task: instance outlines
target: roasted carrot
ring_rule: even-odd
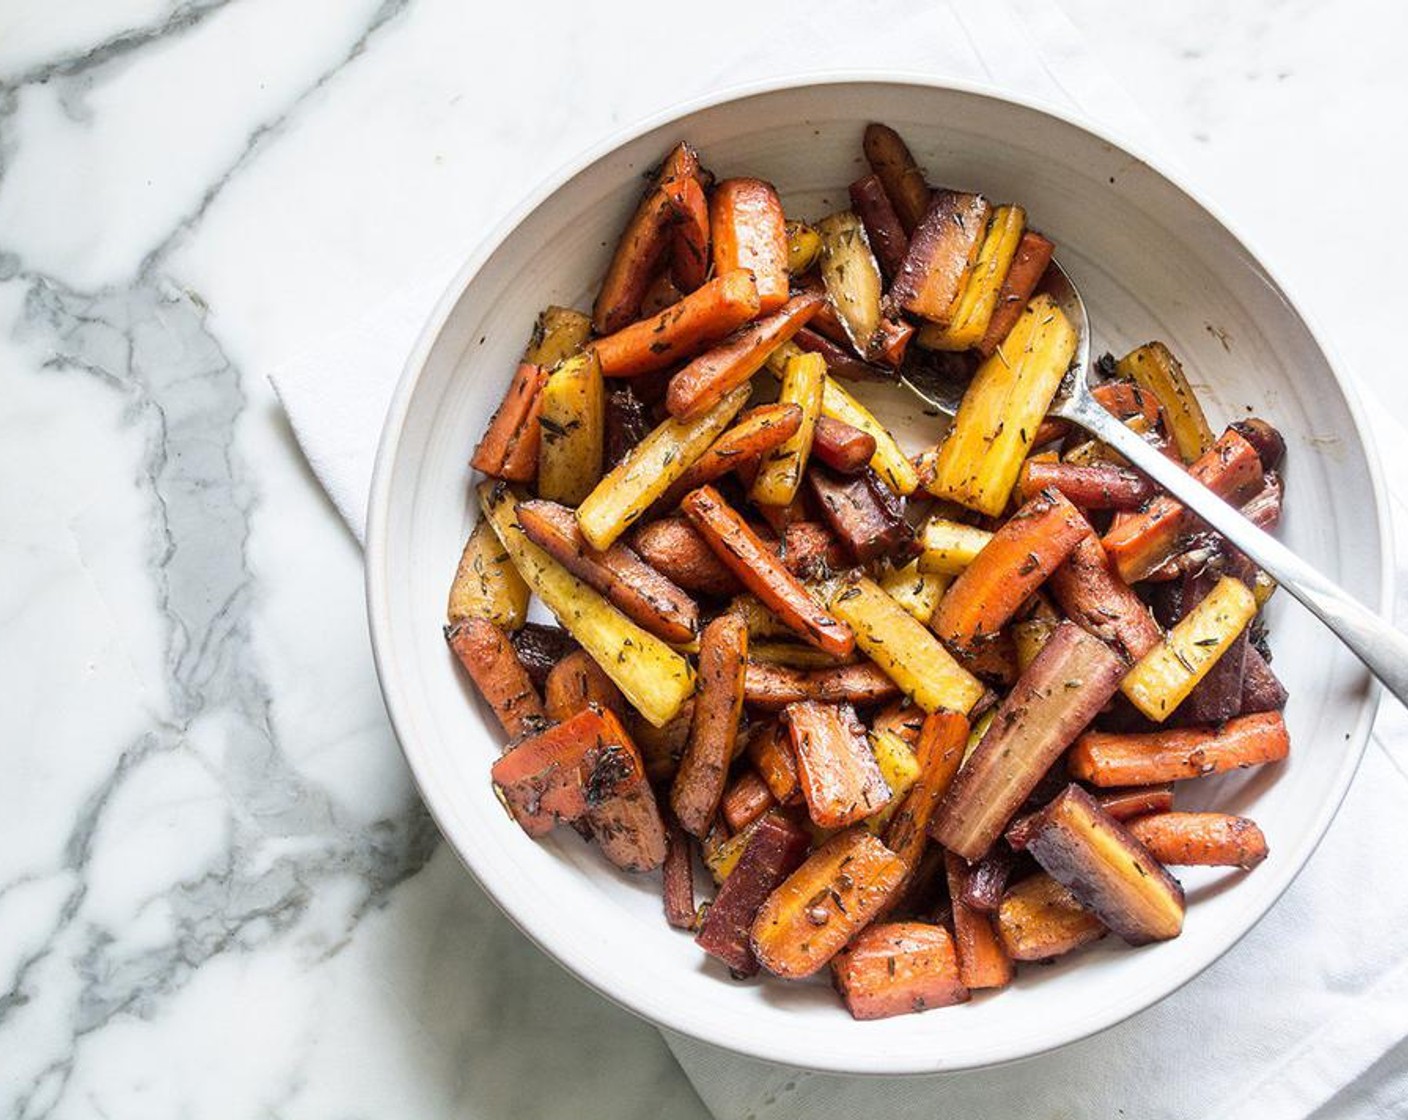
[[[1048,488],[1061,492],[1070,502],[1083,509],[1137,510],[1155,495],[1155,488],[1149,480],[1134,470],[1109,463],[1087,465],[1057,462],[1041,462],[1029,459],[1024,464],[1017,483],[1017,492],[1022,501],[1028,500]]]
[[[717,276],[652,318],[632,323],[592,343],[600,361],[603,374],[608,377],[632,377],[663,369],[696,354],[756,316],[760,308],[756,286],[750,272],[740,269]]]
[[[673,509],[686,493],[746,464],[754,463],[795,434],[802,421],[802,409],[795,404],[778,403],[759,406],[744,413],[715,442],[671,487],[659,501],[657,509]]]
[[[710,263],[710,230],[707,198],[697,179],[691,176],[667,180],[661,186],[673,213],[674,223],[670,251],[670,276],[681,293],[693,292],[706,281]]]
[[[756,279],[761,313],[768,313],[782,306],[788,299],[788,242],[782,205],[772,185],[760,179],[736,178],[721,181],[715,185],[710,201],[709,217],[713,243],[713,261],[716,275],[737,269],[750,269]]]
[[[1116,523],[1105,535],[1102,544],[1122,578],[1131,583],[1142,580],[1174,552],[1180,537],[1196,519],[1175,499],[1162,494],[1153,500],[1144,511]],[[1254,495],[1263,485],[1262,463],[1253,444],[1233,429],[1229,429],[1210,450],[1189,467],[1189,473],[1225,501],[1237,505]]]
[[[823,463],[834,470],[847,475],[859,473],[867,467],[876,447],[876,441],[872,435],[841,421],[821,415],[817,420],[813,437],[812,454]]]
[[[1001,988],[1010,983],[1015,973],[1013,963],[1000,942],[990,916],[969,906],[963,901],[971,869],[962,858],[950,851],[946,855],[945,867],[947,876],[955,935],[960,980],[968,989]]]
[[[612,710],[620,719],[625,717],[627,705],[618,687],[585,651],[578,650],[557,663],[549,674],[545,688],[544,700],[547,714],[553,721],[562,722],[593,705]]]
[[[731,830],[738,833],[769,810],[777,806],[777,802],[764,780],[753,770],[745,770],[735,782],[725,790],[720,806],[723,817]]]
[[[891,677],[875,664],[869,662],[810,670],[750,661],[745,678],[745,698],[748,705],[768,710],[780,710],[790,704],[807,700],[868,706],[886,702],[898,696],[901,690]]]
[[[632,544],[644,561],[676,584],[688,591],[714,596],[726,596],[738,592],[743,587],[731,570],[719,560],[700,534],[684,518],[672,517],[655,521],[637,530],[632,537]]]
[[[962,886],[961,900],[969,909],[986,914],[995,914],[999,908],[1010,877],[1018,865],[1018,854],[1008,845],[999,843],[993,845],[985,855],[968,867]]]
[[[804,520],[790,520],[783,528],[780,543],[777,547],[778,555],[789,571],[801,578],[807,578],[843,568],[850,562],[844,545],[821,522]],[[764,541],[771,548],[773,543]]]
[[[738,513],[730,507],[712,487],[704,486],[685,497],[680,506],[718,557],[777,617],[810,643],[836,656],[847,656],[854,650],[854,636],[848,627],[820,608],[778,557],[768,549]]]
[[[854,381],[876,381],[893,379],[893,374],[856,356],[849,348],[849,343],[841,344],[814,329],[804,327],[794,338],[794,342],[802,351],[820,354],[826,362],[828,376]],[[814,324],[822,313],[819,312],[813,319]]]
[[[693,929],[697,916],[694,898],[693,875],[693,856],[690,839],[675,820],[669,819],[666,828],[666,855],[662,870],[662,899],[667,922],[674,928]]]
[[[758,962],[751,943],[751,928],[760,909],[778,886],[802,863],[808,848],[808,834],[779,814],[767,814],[753,826],[745,847],[704,916],[696,941],[709,954],[723,961],[735,977],[751,976],[758,971]]]
[[[990,206],[982,196],[947,190],[937,190],[922,220],[912,235],[908,251],[892,283],[888,297],[893,306],[921,318],[946,326],[956,306],[968,273],[978,254],[987,226]]]
[[[653,184],[645,194],[621,236],[593,307],[593,326],[598,334],[610,334],[637,320],[645,293],[669,244],[674,210],[665,192]]]
[[[913,530],[904,517],[904,501],[880,481],[875,472],[867,467],[855,475],[839,475],[814,463],[806,472],[806,483],[834,534],[843,541],[858,562],[867,563],[881,556],[887,556],[903,564],[917,552]]]
[[[669,272],[661,272],[651,281],[641,302],[638,318],[651,318],[677,303],[684,293],[676,286]]]
[[[1145,604],[1119,575],[1093,532],[1089,532],[1077,544],[1065,561],[1053,573],[1049,582],[1050,590],[1068,617],[1124,655],[1131,663],[1141,658],[1161,640],[1162,632]]]
[[[1045,272],[1054,252],[1054,244],[1042,235],[1029,229],[1023,233],[1011,266],[1001,287],[995,309],[984,336],[975,349],[984,357],[989,357],[995,352],[1017,322]]]
[[[931,193],[923,172],[917,165],[905,143],[893,129],[883,124],[871,123],[865,127],[863,142],[864,153],[872,169],[880,178],[905,233],[912,234],[928,210]]]
[[[1106,927],[1096,916],[1082,906],[1069,889],[1044,872],[1039,872],[1010,888],[1004,896],[997,913],[997,930],[1004,949],[1012,959],[1020,961],[1048,960],[1100,939],[1106,933]]]
[[[1151,784],[1195,778],[1209,774],[1283,760],[1290,750],[1285,722],[1278,711],[1241,716],[1215,728],[1172,729],[1148,733],[1115,734],[1091,731],[1080,737],[1067,759],[1072,776],[1102,787]]]
[[[787,725],[803,793],[812,820],[821,828],[842,828],[865,818],[880,810],[892,796],[851,706],[805,701],[787,706],[782,721]]]
[[[940,710],[926,717],[915,747],[915,753],[920,765],[920,775],[889,822],[884,837],[887,844],[903,862],[910,875],[917,868],[927,843],[929,823],[962,764],[970,730],[968,720],[960,714]]]
[[[1145,846],[1157,860],[1166,865],[1236,866],[1248,871],[1261,863],[1269,853],[1265,836],[1254,822],[1244,817],[1214,812],[1164,812],[1140,817],[1127,824],[1131,834]]]
[[[945,927],[911,921],[871,925],[860,934],[832,960],[833,982],[851,1014],[856,1020],[872,1020],[965,1002],[970,995],[960,978],[953,939]]]
[[[747,657],[747,628],[737,615],[723,614],[707,624],[701,637],[698,670],[698,684],[690,737],[671,789],[671,806],[682,827],[694,836],[704,836],[718,808],[734,752],[744,697],[744,675]]]
[[[671,379],[666,398],[667,410],[677,418],[688,419],[706,412],[734,388],[748,381],[762,366],[770,353],[793,336],[812,316],[824,300],[816,293],[803,293],[791,299],[763,318],[749,324],[690,362]]]
[[[518,523],[526,536],[584,582],[593,587],[641,627],[669,642],[683,643],[692,640],[698,631],[698,607],[683,590],[640,558],[635,552],[618,541],[602,552],[592,548],[582,536],[573,510],[552,502],[534,500],[518,503]]]
[[[537,691],[505,633],[484,618],[469,618],[447,627],[445,631],[446,640],[501,724],[510,740],[545,726],[547,717]]]
[[[1092,531],[1078,510],[1058,492],[1044,492],[1022,506],[993,536],[946,592],[935,614],[932,627],[940,637],[956,649],[971,653],[990,641],[1013,616],[1024,602]]]
[[[774,890],[758,912],[752,927],[752,947],[762,965],[774,974],[788,978],[800,978],[817,972],[861,929],[865,927],[904,880],[904,864],[880,840],[860,826],[853,826],[830,839]]]
[[[871,729],[874,734],[888,733],[896,736],[912,748],[917,744],[926,719],[926,713],[907,697],[902,697],[898,700],[887,705],[873,716],[871,722]]]
[[[887,277],[895,277],[908,251],[909,239],[879,176],[873,173],[851,183],[849,191],[853,211],[860,217],[872,249],[882,270]]]
[[[516,653],[530,680],[536,688],[544,688],[552,669],[557,663],[580,647],[574,638],[561,627],[529,622],[512,634],[511,639]]]
[[[540,439],[539,415],[542,407],[542,390],[547,380],[547,371],[536,365],[524,361],[518,367],[503,400],[494,414],[470,461],[472,467],[492,477],[513,481],[529,481],[535,477]]]
[[[1173,805],[1174,788],[1172,782],[1146,786],[1120,787],[1100,790],[1095,795],[1102,808],[1117,820],[1126,821],[1150,814],[1170,812]]]
[[[802,800],[801,786],[788,730],[778,720],[770,720],[755,729],[748,740],[746,752],[755,769],[779,804],[786,806],[797,804]]]
[[[672,782],[687,743],[693,716],[694,698],[690,697],[681,707],[677,715],[661,727],[657,727],[642,717],[632,719],[630,729],[633,737],[645,761],[648,779],[657,787],[666,787]]]

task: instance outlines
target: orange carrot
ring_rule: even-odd
[[[1125,821],[1155,813],[1165,813],[1172,810],[1174,793],[1174,787],[1172,782],[1151,786],[1119,787],[1102,790],[1095,797],[1104,811],[1117,820]]]
[[[903,862],[911,875],[918,866],[926,844],[929,822],[956,775],[963,758],[970,730],[968,720],[958,713],[941,710],[929,715],[924,721],[915,749],[916,757],[920,765],[920,774],[887,826],[885,838],[887,844]]]
[[[635,531],[632,538],[633,548],[645,562],[675,584],[687,591],[716,596],[730,595],[740,590],[739,582],[730,569],[721,563],[713,551],[685,518],[667,517],[650,523]]]
[[[954,941],[945,927],[910,921],[872,925],[856,936],[832,961],[833,982],[854,1019],[872,1020],[965,1002],[970,994],[960,979]]]
[[[690,419],[710,410],[728,393],[751,378],[762,366],[769,354],[792,337],[811,317],[823,301],[821,297],[813,293],[803,293],[788,301],[773,313],[740,329],[717,346],[691,361],[671,379],[666,397],[667,410],[678,419]]]
[[[810,818],[821,828],[841,828],[861,820],[882,808],[889,801],[891,794],[852,708],[810,701],[790,704],[784,714]]]
[[[671,806],[682,828],[696,837],[705,835],[718,808],[733,755],[744,698],[744,675],[747,656],[747,625],[738,615],[722,614],[707,624],[701,637],[698,674],[699,681],[690,736],[672,786]]]
[[[593,307],[593,326],[598,334],[610,334],[627,326],[638,318],[643,298],[670,241],[670,233],[675,213],[665,192],[652,186],[641,201],[622,234]]]
[[[673,928],[693,929],[696,919],[693,883],[693,856],[690,839],[674,820],[667,823],[667,838],[666,857],[662,869],[662,893],[664,909],[667,921]]]
[[[523,361],[518,367],[503,400],[490,421],[470,461],[472,467],[490,476],[511,481],[530,481],[536,476],[540,433],[538,421],[542,406],[542,390],[547,380],[547,372],[537,365]]]
[[[772,720],[760,727],[751,735],[746,749],[750,760],[778,803],[785,806],[799,803],[802,799],[800,780],[788,730],[778,720]]]
[[[1212,812],[1167,812],[1144,816],[1130,822],[1127,828],[1164,865],[1235,866],[1249,871],[1263,861],[1268,853],[1265,836],[1254,822],[1244,817]]]
[[[868,662],[811,670],[750,661],[745,678],[745,697],[748,705],[768,710],[779,710],[790,704],[808,700],[833,703],[847,702],[859,706],[870,706],[888,701],[899,695],[900,688],[879,666]]]
[[[960,979],[968,989],[1001,988],[1010,983],[1015,973],[1013,962],[1004,949],[989,915],[968,906],[963,900],[966,881],[970,872],[966,862],[953,852],[947,852],[945,863],[951,902]]]
[[[902,697],[874,714],[871,723],[872,734],[878,735],[885,733],[894,734],[912,748],[918,743],[921,731],[926,721],[926,713],[907,697]]]
[[[710,262],[709,240],[710,234],[708,206],[703,189],[693,176],[668,180],[661,187],[673,211],[676,223],[672,238],[670,274],[681,293],[693,292],[706,281]]]
[[[975,349],[985,358],[992,355],[1020,318],[1048,265],[1054,252],[1054,244],[1042,235],[1029,229],[1024,232],[1007,275],[1000,290],[995,309],[986,333]]]
[[[619,689],[587,652],[579,649],[556,664],[550,672],[544,690],[544,701],[549,718],[557,722],[561,722],[592,706],[610,709],[619,717],[625,718],[627,704]]]
[[[720,807],[724,818],[730,829],[737,833],[777,804],[768,786],[755,770],[747,770],[725,791]]]
[[[538,693],[508,637],[487,619],[471,617],[446,628],[445,635],[450,646],[495,714],[510,740],[545,726],[548,718]]]
[[[635,322],[590,344],[600,359],[603,375],[611,377],[631,377],[663,369],[696,354],[750,320],[759,313],[758,292],[751,273],[745,270],[736,270],[716,277],[652,318]]]
[[[1101,542],[1121,577],[1130,584],[1144,579],[1173,553],[1180,537],[1196,520],[1176,499],[1163,494],[1153,500],[1144,511],[1119,521],[1106,534]],[[1189,467],[1189,473],[1229,504],[1238,505],[1262,489],[1264,475],[1260,458],[1254,445],[1234,429],[1228,429],[1213,447]]]
[[[710,203],[710,227],[713,239],[713,259],[715,272],[720,275],[735,269],[750,269],[756,279],[761,312],[766,313],[784,305],[788,298],[787,238],[782,205],[772,185],[760,179],[737,178],[721,181],[715,186]]]
[[[760,406],[742,414],[670,488],[657,504],[658,509],[673,509],[685,494],[747,464],[755,463],[764,455],[792,436],[800,426],[803,410],[796,404],[779,402]]]
[[[1124,655],[1132,664],[1161,641],[1162,633],[1147,606],[1117,573],[1097,538],[1092,531],[1082,538],[1066,560],[1051,576],[1049,588],[1068,617]]]
[[[1000,528],[949,588],[939,604],[932,623],[934,631],[950,645],[970,654],[995,637],[1021,606],[1091,530],[1081,513],[1058,492],[1045,492],[1025,504]]]
[[[711,486],[704,486],[686,496],[680,506],[717,556],[780,620],[813,645],[834,656],[849,656],[854,650],[854,636],[850,629],[821,608],[776,554],[767,548],[743,518]]]
[[[1268,712],[1235,718],[1218,727],[1163,730],[1149,733],[1118,734],[1092,731],[1081,736],[1069,753],[1067,763],[1072,777],[1103,787],[1152,784],[1196,778],[1208,774],[1283,760],[1289,753],[1289,737],[1280,712]]]

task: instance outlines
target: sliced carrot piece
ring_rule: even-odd
[[[945,865],[949,888],[957,951],[959,977],[964,986],[970,989],[1001,988],[1010,983],[1015,973],[1013,962],[1002,946],[989,915],[967,905],[963,900],[970,871],[965,861],[953,852],[947,852]]]
[[[784,715],[810,817],[821,828],[842,828],[872,815],[890,801],[891,794],[852,708],[805,701],[787,706]]]
[[[463,620],[446,628],[447,642],[493,711],[510,739],[541,729],[548,721],[541,699],[514,647],[504,632],[486,619],[476,617]]]
[[[531,481],[536,475],[540,435],[538,420],[542,406],[542,391],[547,381],[547,371],[536,365],[524,361],[518,366],[503,400],[490,421],[470,461],[472,467],[492,477],[513,481]]]
[[[954,941],[945,927],[917,922],[896,922],[873,925],[863,931],[832,960],[833,982],[854,1019],[872,1020],[965,1002],[970,994],[960,979]]]
[[[784,213],[776,191],[771,184],[755,178],[735,178],[716,183],[710,202],[710,227],[713,239],[713,258],[716,275],[736,269],[749,269],[756,279],[761,311],[767,313],[783,305],[788,299],[788,252]]]
[[[1068,767],[1073,777],[1104,787],[1151,784],[1196,778],[1209,774],[1283,760],[1289,754],[1289,738],[1282,714],[1273,711],[1235,718],[1218,727],[1161,730],[1156,732],[1118,734],[1092,731],[1082,735],[1068,755]]]

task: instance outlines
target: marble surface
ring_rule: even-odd
[[[715,4],[747,31],[700,42],[691,66],[679,68],[676,41],[693,20],[626,3],[615,26],[591,6],[528,0],[499,7],[424,0],[0,0],[0,738],[6,758],[0,816],[0,1116],[44,1117],[704,1116],[703,1108],[655,1032],[585,989],[518,937],[438,841],[387,729],[367,650],[358,549],[305,467],[265,378],[327,335],[448,278],[472,245],[542,173],[620,125],[723,83],[817,67],[892,65],[971,77],[945,43],[924,35],[925,5],[886,2],[868,23],[902,22],[906,35],[837,34],[851,8],[825,0],[803,22],[757,5]],[[1406,292],[1394,265],[1408,250],[1392,201],[1408,167],[1408,78],[1398,57],[1408,10],[1391,0],[1222,4],[1196,0],[1159,13],[1103,0],[1061,0],[1193,180],[1251,236],[1353,370],[1407,417],[1408,387],[1379,340]],[[1333,1102],[1339,1116],[1391,1098],[1408,1065],[1403,1047],[1380,1062],[1372,1088]]]

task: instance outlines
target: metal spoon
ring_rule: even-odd
[[[1090,366],[1090,324],[1083,300],[1070,277],[1053,260],[1043,286],[1068,317],[1078,334],[1077,355],[1048,413],[1075,423],[1112,448],[1244,553],[1332,630],[1400,702],[1408,706],[1408,638],[1226,503],[1120,421],[1094,398],[1086,377]],[[931,407],[951,417],[956,414],[964,386],[916,368],[901,376],[900,381]]]

